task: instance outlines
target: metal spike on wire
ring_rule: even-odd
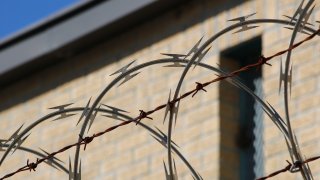
[[[281,124],[282,124],[284,123],[280,123],[282,122],[278,120],[280,119],[274,116],[278,116],[274,114],[275,113],[271,114],[264,108],[266,107],[263,107],[263,110],[274,123],[285,137],[286,135],[286,134],[282,128],[281,129]]]
[[[63,164],[63,161],[53,156],[50,157],[50,153],[49,153],[46,151],[40,148],[39,149],[49,157],[45,162],[45,163],[54,168],[58,170],[61,170],[59,168],[54,165],[54,161],[58,162],[62,162]]]
[[[302,7],[304,3],[304,0],[302,0],[300,4],[296,10],[291,18],[290,22],[291,24],[294,19],[298,19],[298,15],[301,15],[304,9]]]
[[[161,138],[160,139],[154,135],[151,134],[151,136],[165,147],[167,148],[167,140],[168,142],[167,137],[168,136],[159,129],[160,128],[155,127],[160,134],[161,134]],[[175,145],[177,147],[179,147],[175,142],[171,140],[171,143]]]
[[[71,159],[69,156],[69,180],[81,180],[81,160],[80,163],[79,168],[79,172],[74,173],[72,170]]]
[[[302,7],[304,3],[304,0],[302,0],[300,4],[294,13],[292,17],[290,17],[291,21],[290,19],[290,23],[295,20],[299,18],[297,17],[300,16],[303,14],[304,8]],[[314,5],[311,9],[311,10],[308,11],[303,18],[304,19],[304,23],[306,23],[308,20],[310,16],[311,15],[314,8]],[[315,1],[313,0],[309,0],[313,3]]]
[[[86,106],[85,107],[85,108],[82,113],[76,125],[76,126],[81,122],[83,118],[87,116],[90,109],[89,106],[90,106],[90,102],[92,97],[90,97],[89,101],[88,101]]]
[[[13,150],[12,155],[16,150],[16,149],[20,147],[25,140],[29,137],[31,133],[28,134],[28,135],[23,138],[19,139],[18,140],[18,141],[15,146]]]
[[[208,52],[211,48],[211,46],[204,51],[204,52],[199,54],[198,59],[197,59],[195,64],[193,68],[194,70],[198,64],[199,66],[199,64]]]
[[[109,75],[112,76],[116,74],[120,74],[121,75],[127,73],[129,66],[130,66],[137,60],[133,60],[133,61],[123,67],[111,74]],[[124,78],[124,79],[118,86],[118,87],[122,85],[134,77],[140,73],[141,72],[137,72],[132,74],[127,74]]]
[[[302,28],[305,28],[306,23],[307,24],[310,17],[315,7],[315,5],[305,14],[304,18]]]
[[[286,76],[284,72],[283,71],[282,65],[282,61],[280,61],[280,69],[279,84],[279,93],[280,93],[283,80],[284,82],[286,77]],[[292,67],[291,65],[290,71],[287,78],[288,82],[290,85],[290,93],[291,95],[292,85]]]
[[[49,108],[50,109],[58,110],[59,113],[59,111],[61,112],[65,110],[65,108],[73,104],[74,103],[68,103],[70,104],[66,104],[62,105]],[[65,112],[59,114],[61,115],[52,121],[54,121],[62,119],[73,116],[74,115],[76,114],[68,114]]]
[[[202,36],[195,45],[191,48],[187,54],[187,56],[190,56],[192,53],[194,55],[195,54],[199,51],[200,47],[200,44],[203,38],[203,36]]]
[[[19,132],[23,126],[25,124],[22,124],[11,136],[7,139],[5,143],[6,143],[12,140],[12,141],[18,137],[19,136]]]
[[[288,18],[288,19],[293,21],[297,21],[297,19],[287,15],[282,15],[287,18]],[[313,26],[314,25],[308,22],[305,22],[306,26],[307,25]],[[292,29],[291,27],[290,29]],[[289,28],[288,27],[288,29],[289,29]]]
[[[306,25],[313,25],[309,23],[308,22],[308,21],[314,9],[315,5],[306,13],[305,12],[303,19],[298,28],[298,32],[304,33],[305,34],[310,35],[310,33],[307,33],[304,29]],[[303,11],[304,11],[304,7],[303,9],[302,7],[304,3],[304,0],[302,0],[299,6],[296,10],[293,16],[289,16],[285,15],[284,16],[290,19],[290,23],[292,23],[294,20],[296,24],[297,23],[298,17],[299,16],[301,16]],[[284,27],[287,29],[293,30],[293,28],[291,27]]]
[[[112,115],[107,114],[103,114],[102,116],[110,118],[117,120],[124,120],[118,116],[122,114],[120,113],[129,113],[129,112],[115,107],[103,104],[101,105],[104,106],[112,110],[112,113],[109,113]]]
[[[286,123],[285,122],[278,113],[272,105],[268,102],[267,103],[271,110],[273,114],[273,116],[276,120],[277,118],[277,121],[281,123],[282,125],[286,126]]]
[[[89,121],[89,126],[87,131],[88,133],[92,125],[96,118],[98,111],[99,108],[101,107],[101,104],[98,108],[98,109],[96,109],[94,113],[90,116],[89,120],[90,122]]]
[[[8,139],[5,143],[8,143],[9,141],[13,141],[17,139],[16,146],[15,144],[14,147],[12,154],[16,151],[16,149],[20,147],[25,140],[29,137],[31,133],[30,132],[27,136],[23,137],[25,138],[21,137],[18,139],[17,138],[21,135],[19,133],[24,124],[22,124]]]
[[[173,158],[174,170],[174,171],[172,175],[168,172],[165,161],[163,161],[164,168],[166,176],[166,180],[178,180],[177,170],[176,167],[175,161]]]
[[[110,74],[110,76],[112,76],[116,74],[119,74],[120,72],[120,75],[125,73],[129,70],[127,69],[137,60],[133,60],[133,61],[121,68],[114,72],[115,73]]]
[[[300,28],[299,27],[298,32],[308,35],[312,35],[306,31],[302,28]],[[291,27],[285,27],[283,28],[288,29],[293,31],[295,29]]]
[[[90,98],[86,106],[81,115],[81,116],[78,121],[76,125],[77,125],[81,122],[83,118],[88,116],[90,109],[89,107],[90,105],[91,98]],[[90,123],[89,121],[89,126],[87,131],[88,133],[95,119],[98,112],[98,110],[94,110],[96,111],[94,113],[90,115],[89,119]],[[100,109],[100,106],[99,107]]]
[[[257,12],[247,15],[238,17],[231,19],[227,20],[230,21],[235,21],[242,22],[246,21],[249,17],[253,16],[258,13],[255,13]]]
[[[160,54],[170,57],[173,61],[174,60],[173,64],[169,65],[162,66],[165,67],[185,67],[185,65],[178,62],[176,61],[181,60],[187,57],[189,55],[179,54],[163,53]]]
[[[257,13],[253,13],[245,16],[241,16],[236,18],[230,19],[227,21],[238,21],[238,23],[242,23],[246,21],[247,19],[256,14]],[[233,32],[233,34],[241,32],[247,31],[251,29],[253,29],[258,27],[260,27],[255,25],[253,26],[249,26],[245,24],[246,25],[242,25],[240,29],[237,31]]]
[[[7,140],[1,140],[0,138],[0,152],[3,151],[5,151],[4,146],[4,145],[6,141]]]
[[[167,115],[170,110],[171,113],[171,110],[174,116],[175,124],[176,127],[178,113],[180,104],[180,101],[179,101],[175,103],[170,102],[172,101],[171,98],[171,91],[170,89],[168,100],[166,105],[165,114],[163,122],[163,124],[165,123]]]
[[[307,26],[305,25],[309,25],[314,26],[310,23],[308,23],[308,21],[310,17],[315,6],[315,4],[305,15],[302,22],[301,23],[298,28],[298,32],[303,33],[307,35],[312,35],[303,29]],[[292,21],[298,22],[297,21],[297,19],[296,18],[285,15],[284,16],[288,18]],[[290,30],[294,30],[294,28],[292,27],[283,27]]]
[[[118,87],[122,85],[133,78],[134,77],[138,75],[139,74],[141,73],[139,72],[133,74],[129,74],[125,76],[123,81],[118,85]]]

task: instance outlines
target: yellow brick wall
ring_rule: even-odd
[[[319,111],[317,104],[319,102],[319,91],[317,83],[319,76],[316,65],[318,61],[319,53],[319,39],[314,39],[296,50],[293,51],[291,61],[293,64],[293,79],[291,99],[289,97],[290,109],[290,115],[293,129],[297,136],[300,146],[304,156],[309,157],[319,155],[318,147],[319,145],[318,141],[319,137],[318,133]],[[290,156],[287,152],[287,148],[284,142],[283,136],[274,125],[266,116],[264,120],[265,124],[264,142],[265,146],[264,150],[265,160],[265,173],[270,173],[278,169],[283,168],[287,164],[284,160],[290,160]],[[283,85],[280,95],[278,89],[279,85],[280,65],[280,58],[276,58],[272,61],[273,67],[265,67],[263,72],[264,80],[264,90],[267,101],[275,107],[280,113],[281,117],[285,118],[283,92]],[[263,40],[263,50],[265,55],[270,55],[281,49],[287,48],[290,41],[291,32],[284,28],[272,25],[264,31]],[[297,6],[293,1],[270,1],[270,4],[274,4],[277,8],[268,7],[269,11],[275,10],[276,16],[273,18],[283,18],[280,16],[291,14]],[[319,162],[316,161],[309,164],[316,180],[319,178]],[[273,179],[300,179],[300,173],[293,174],[285,173]],[[316,8],[311,19],[312,22],[319,18],[319,8]],[[299,34],[296,39],[296,42],[301,40],[307,36]],[[282,56],[282,63],[284,64],[286,56]],[[313,64],[313,68],[306,68],[306,66]],[[320,1],[315,1],[316,4]]]
[[[0,115],[0,139],[6,139],[22,124],[26,127],[36,120],[51,112],[50,107],[68,103],[75,103],[72,107],[84,107],[91,96],[93,101],[114,77],[108,75],[137,58],[135,65],[164,57],[159,53],[186,53],[203,35],[205,40],[231,24],[227,19],[256,12],[255,18],[282,18],[282,14],[292,14],[297,5],[296,1],[261,0],[240,2],[236,1],[208,1],[191,2],[156,18],[106,42],[95,46],[82,53],[67,59],[61,59],[61,63],[35,73],[21,82],[1,90]],[[167,160],[166,150],[150,136],[148,132],[131,123],[97,139],[88,146],[86,151],[81,150],[82,179],[164,179],[163,160]],[[180,150],[193,166],[206,179],[219,179],[221,171],[232,173],[233,169],[220,169],[219,162],[222,156],[219,148],[220,138],[219,94],[218,83],[205,88],[208,93],[199,93],[193,98],[187,98],[180,103],[178,123],[173,133],[173,140],[180,146]],[[320,100],[318,60],[320,45],[317,37],[293,52],[293,81],[290,111],[294,129],[300,141],[302,152],[308,157],[319,154],[319,104]],[[164,68],[161,64],[143,69],[139,75],[120,87],[115,87],[102,99],[102,103],[117,107],[129,111],[129,116],[135,117],[139,115],[139,109],[150,110],[162,103],[166,103],[170,89],[174,91],[183,68]],[[228,33],[217,40],[203,62],[214,66],[220,61],[219,53],[223,50],[257,36],[262,35],[263,53],[266,57],[280,50],[287,48],[291,32],[280,25],[264,24],[259,27],[246,33],[234,34]],[[59,121],[48,121],[36,127],[23,145],[35,149],[42,148],[49,152],[57,150],[64,146],[77,141],[80,128],[76,124],[82,112],[78,112],[75,116]],[[287,165],[285,161],[289,158],[284,139],[281,134],[266,116],[264,120],[265,126],[264,137],[265,173],[270,173]],[[277,109],[283,118],[283,97],[278,95],[279,57],[271,61],[273,66],[263,68],[265,99]],[[35,172],[25,172],[17,175],[12,179],[61,179],[69,176],[46,165],[40,165]],[[0,176],[27,164],[27,159],[36,160],[34,155],[18,151],[8,157],[0,169]],[[181,92],[185,92],[195,87],[195,81],[204,82],[215,77],[213,72],[198,67],[188,73]],[[99,115],[88,134],[92,134],[119,123]],[[165,111],[160,111],[151,115],[154,120],[142,120],[148,125],[157,127],[166,132],[167,126],[162,124]],[[175,156],[179,179],[193,179],[186,166]],[[69,155],[73,161],[75,149],[72,149],[56,156],[68,165]],[[314,162],[310,164],[316,179],[320,174],[320,162]],[[275,179],[297,178],[301,175],[285,173]],[[312,22],[318,20],[320,10],[317,6],[311,18]],[[301,40],[304,36],[300,34],[296,40]]]

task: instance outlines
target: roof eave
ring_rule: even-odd
[[[152,17],[164,11],[174,7],[187,1],[171,1],[139,0],[132,1],[122,0],[112,1],[102,0],[97,1],[91,1],[87,3],[81,4],[38,25],[0,44],[0,86],[7,85],[33,71],[51,63],[57,56],[75,54],[77,49],[83,49],[83,46],[88,46],[87,42],[95,43],[99,39],[96,32],[103,33],[104,37],[113,36],[124,31],[123,29],[127,29]]]

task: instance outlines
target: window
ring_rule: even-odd
[[[263,175],[263,141],[262,137],[263,133],[263,115],[262,110],[251,96],[244,91],[224,81],[220,83],[219,91],[220,105],[220,179],[232,179],[249,180],[254,179]],[[237,69],[240,67],[256,62],[261,54],[261,37],[258,37],[226,50],[221,53],[221,68],[229,71],[229,72]],[[239,77],[240,81],[249,87],[253,91],[260,96],[262,95],[262,83],[261,68],[256,70],[252,70],[240,74]]]

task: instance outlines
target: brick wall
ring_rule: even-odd
[[[72,107],[85,106],[91,96],[94,100],[104,88],[114,77],[108,75],[137,58],[136,65],[163,57],[160,53],[186,53],[202,36],[207,39],[232,23],[226,20],[258,11],[256,18],[282,18],[283,14],[292,14],[297,5],[296,1],[259,0],[241,2],[235,1],[200,1],[192,2],[156,18],[102,44],[97,45],[80,54],[61,60],[63,62],[37,72],[12,86],[1,90],[0,135],[1,139],[6,139],[22,124],[26,127],[36,120],[51,112],[50,107],[73,102]],[[81,151],[82,179],[164,179],[163,160],[167,160],[165,149],[140,127],[130,124],[97,139],[88,146],[86,151]],[[182,148],[178,148],[205,179],[227,178],[221,172],[233,174],[234,169],[220,169],[219,164],[224,151],[218,147],[221,140],[219,104],[219,86],[216,84],[206,88],[207,93],[199,93],[195,97],[183,100],[180,105],[178,122],[173,134],[173,140]],[[318,124],[320,115],[318,106],[320,101],[318,61],[320,43],[317,37],[293,52],[293,81],[290,110],[292,122],[303,152],[308,157],[319,154],[319,137]],[[170,89],[174,90],[183,68],[166,68],[158,65],[143,69],[140,74],[122,86],[112,88],[103,99],[102,103],[121,108],[130,112],[129,116],[136,117],[139,113],[138,109],[149,110],[160,104],[166,103]],[[219,54],[223,50],[257,36],[262,35],[263,54],[267,56],[288,47],[290,32],[280,25],[266,24],[246,33],[234,34],[228,33],[217,40],[203,62],[213,65],[220,62]],[[49,153],[78,140],[80,126],[75,126],[82,112],[69,118],[57,121],[48,121],[36,127],[23,145],[35,149],[40,147]],[[264,120],[265,125],[264,136],[265,173],[272,172],[287,165],[285,161],[289,158],[284,139],[281,134],[266,116]],[[280,60],[277,58],[271,61],[273,66],[263,68],[265,98],[283,115],[283,98],[278,93],[279,64]],[[50,179],[67,178],[67,175],[46,165],[40,165],[35,172],[16,175],[13,179],[23,179],[27,176],[31,179]],[[1,175],[25,165],[28,158],[34,160],[35,156],[17,150],[13,155],[10,155],[0,169]],[[195,87],[194,81],[202,82],[216,77],[211,71],[197,67],[189,72],[181,91],[185,92]],[[98,114],[97,118],[88,135],[119,123]],[[162,124],[164,112],[160,111],[151,116],[154,121],[144,120],[146,124],[157,127],[166,133],[166,125]],[[180,179],[192,179],[186,166],[175,156]],[[58,156],[68,168],[69,155],[73,161],[74,148]],[[319,161],[310,164],[316,179],[320,174]],[[301,175],[286,173],[276,178],[297,178]],[[313,23],[319,16],[320,10],[317,6],[311,18]],[[302,39],[304,35],[299,35],[297,39]],[[239,159],[233,159],[235,164]]]

